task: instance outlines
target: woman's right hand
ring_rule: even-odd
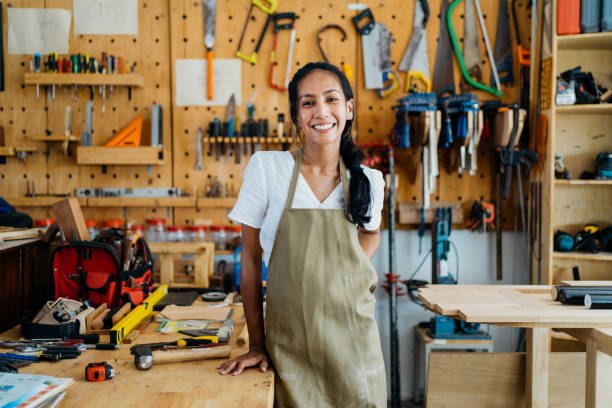
[[[232,360],[221,363],[218,367],[219,373],[222,375],[230,374],[237,375],[241,374],[244,369],[250,367],[259,366],[260,372],[266,372],[269,365],[269,358],[267,353],[264,348],[254,346],[246,353]]]

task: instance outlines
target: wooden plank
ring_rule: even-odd
[[[612,104],[608,103],[606,104],[581,104],[577,105],[557,106],[555,109],[558,114],[569,115],[576,114],[574,115],[583,114],[608,114],[612,113]]]
[[[81,138],[75,135],[63,136],[65,135],[51,135],[49,136],[33,136],[27,137],[31,140],[38,141],[52,142],[50,141],[62,142],[66,141],[71,142],[80,142]]]
[[[598,343],[594,340],[590,338],[586,340],[586,376],[585,399],[585,408],[602,408],[610,406],[612,399],[612,388],[609,381],[606,381],[606,374],[612,371],[612,356],[605,354],[598,349]]]
[[[562,180],[558,179],[560,180],[555,180],[555,186],[570,186],[577,185],[598,186],[612,186],[612,180],[578,180],[580,179],[572,180]]]
[[[90,239],[89,234],[78,200],[73,197],[55,203],[52,205],[56,220],[67,241],[73,241],[77,240],[86,241]]]
[[[558,36],[557,45],[559,49],[570,50],[612,50],[612,32],[601,32],[597,33],[584,33],[573,35],[568,35]]]
[[[205,209],[212,208],[233,208],[236,202],[237,198],[218,198],[202,197],[197,199],[197,208],[207,208]]]
[[[64,199],[58,197],[9,197],[5,199],[12,205],[18,207],[36,207],[45,206],[43,207],[51,206],[56,203]],[[76,198],[81,206],[85,206],[87,204],[87,200],[83,198]]]
[[[545,328],[528,328],[526,331],[526,363],[525,368],[526,372],[525,381],[525,387],[526,407],[531,408],[548,408],[548,388],[549,364],[548,357],[549,339],[548,337],[549,329]]]
[[[463,206],[461,202],[433,202],[430,209],[425,210],[425,223],[430,223],[433,221],[437,208],[444,208],[448,207],[452,208],[453,214],[452,224],[463,224],[464,220],[463,213]],[[398,206],[399,208],[399,223],[404,224],[419,224],[421,221],[421,212],[422,204],[420,203],[406,202],[399,202]]]
[[[193,254],[211,251],[214,251],[214,243],[210,242],[150,242],[148,244],[152,253],[155,254]]]
[[[604,286],[612,286],[612,280],[591,281],[585,280],[564,280],[560,282],[561,287],[562,286],[591,286],[595,287]]]
[[[160,157],[162,151],[161,147],[153,146],[127,147],[113,147],[91,146],[79,146],[77,149],[77,163],[81,165],[83,164],[98,165],[104,164],[111,165],[159,165],[164,163],[163,158]]]
[[[15,148],[13,147],[2,146],[1,148],[0,146],[0,156],[15,156]]]
[[[99,198],[88,198],[86,201],[88,207],[196,207],[196,199],[193,197],[159,198],[132,198],[110,197],[101,197]]]
[[[436,351],[430,355],[428,378],[427,408],[463,407],[478,408],[516,408],[525,406],[525,353],[477,353]],[[550,353],[549,362],[549,408],[571,408],[584,406],[585,384],[585,352],[573,352],[571,353]],[[612,370],[606,374],[605,380],[612,381]]]
[[[144,87],[144,80],[143,76],[135,73],[127,74],[107,74],[103,75],[82,73],[78,74],[74,74],[64,73],[60,74],[54,73],[32,73],[26,72],[24,75],[24,85],[34,85],[38,84],[43,85],[74,85],[107,85],[140,87]]]
[[[612,356],[612,329],[598,328],[593,328],[588,330],[572,329],[563,329],[564,332],[586,344],[587,340],[595,341],[598,349],[611,356]]]
[[[4,230],[0,232],[0,241],[6,241],[28,239],[41,237],[40,236],[44,233],[45,229],[41,228],[33,228],[29,229]]]

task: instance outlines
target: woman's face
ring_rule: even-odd
[[[353,100],[346,100],[339,80],[336,75],[328,71],[316,69],[302,79],[299,86],[298,113],[298,126],[303,132],[305,139],[304,143],[314,143],[320,145],[339,143],[346,121],[353,119]]]

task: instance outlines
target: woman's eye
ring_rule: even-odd
[[[328,98],[329,103],[330,102],[334,102],[338,100],[339,99],[335,97],[332,97]]]
[[[304,102],[303,102],[302,106],[309,106],[313,105],[313,102],[311,101],[306,101]]]

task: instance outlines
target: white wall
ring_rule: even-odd
[[[495,236],[494,232],[476,233],[464,230],[458,230],[451,233],[450,239],[455,245],[459,253],[459,284],[521,284],[527,281],[522,237],[520,233],[504,232],[502,238],[503,281],[496,281]],[[412,398],[413,383],[414,328],[419,322],[428,320],[434,315],[412,302],[407,296],[398,297],[398,327],[400,350],[400,379],[402,399]],[[379,274],[379,286],[375,294],[377,299],[376,318],[379,328],[387,372],[388,393],[390,397],[390,342],[389,297],[384,289],[380,287],[385,281],[384,274],[389,272],[388,229],[381,234],[381,246],[372,261]],[[396,257],[397,273],[403,281],[410,277],[423,257],[431,247],[431,237],[428,230],[423,238],[421,256],[418,255],[419,239],[416,231],[398,230],[396,234]],[[492,335],[496,352],[515,351],[518,343],[518,329],[496,326],[480,326]],[[429,258],[414,279],[431,281],[431,262]],[[452,247],[449,256],[449,270],[455,275],[455,256]]]

